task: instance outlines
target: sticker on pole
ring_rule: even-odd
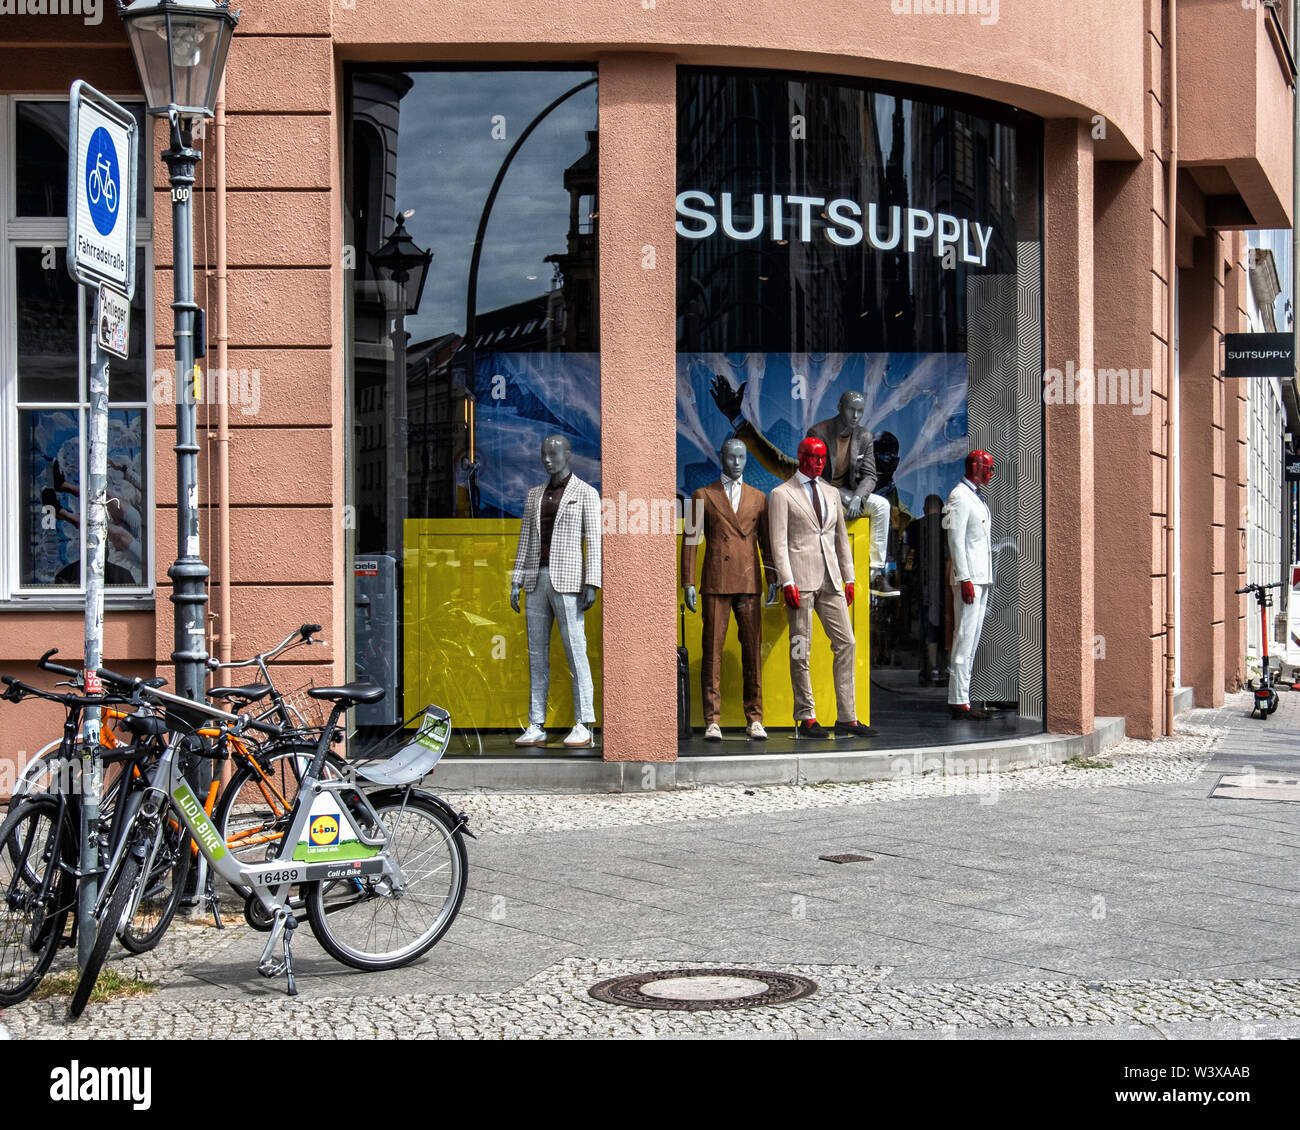
[[[91,669],[85,669],[84,676],[85,690],[87,695],[99,695],[103,694],[103,688],[101,679],[97,672]]]
[[[130,302],[125,295],[105,284],[101,284],[99,291],[99,311],[97,327],[97,341],[99,348],[123,359],[128,359],[129,347]]]
[[[136,120],[130,112],[78,79],[70,90],[68,194],[68,268],[75,280],[88,287],[106,282],[129,298],[133,296],[134,284],[138,135]]]

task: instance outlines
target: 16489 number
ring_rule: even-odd
[[[264,885],[269,886],[298,881],[301,873],[300,870],[295,868],[276,872],[271,872],[264,875],[262,881]]]

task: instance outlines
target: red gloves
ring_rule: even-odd
[[[851,606],[854,600],[855,590],[854,582],[847,582],[844,588],[844,592],[847,605]]]
[[[969,581],[961,581],[961,593],[963,602],[967,604],[971,604],[975,602],[975,591],[973,583]]]
[[[784,585],[783,589],[786,606],[798,609],[800,602],[799,591],[794,584]]]

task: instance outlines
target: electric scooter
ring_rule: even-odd
[[[1282,581],[1264,585],[1251,584],[1234,591],[1238,594],[1254,593],[1260,611],[1261,621],[1261,636],[1263,656],[1262,674],[1257,683],[1247,682],[1247,689],[1253,690],[1254,702],[1251,717],[1257,716],[1263,721],[1278,708],[1279,700],[1275,687],[1279,685],[1291,686],[1280,681],[1271,667],[1268,652],[1268,637],[1267,609],[1273,605],[1272,595],[1268,590],[1282,587]]]

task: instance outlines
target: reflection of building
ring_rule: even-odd
[[[550,348],[587,352],[599,348],[599,326],[594,314],[596,309],[598,220],[597,213],[597,130],[587,132],[587,151],[564,171],[564,186],[570,196],[570,220],[566,252],[548,255],[546,261],[554,263],[561,279],[558,308],[554,302],[550,311],[551,322],[560,326],[560,340]]]

